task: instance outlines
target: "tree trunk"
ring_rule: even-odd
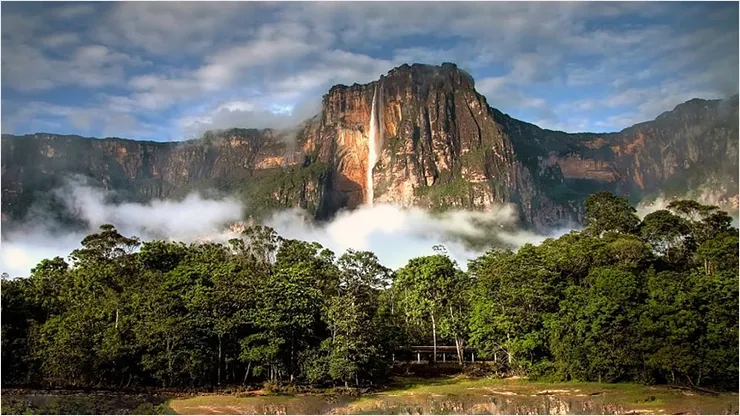
[[[168,375],[169,383],[172,384],[172,375],[173,369],[172,371],[173,365],[172,359],[171,344],[169,338],[166,342],[166,346],[168,361]]]
[[[456,347],[458,359],[458,363],[461,365],[462,365],[462,353],[461,342],[459,337],[455,337]]]
[[[505,352],[507,353],[508,363],[509,367],[511,365],[512,359],[511,353],[507,350]],[[508,333],[507,335],[507,341],[511,340],[510,339],[510,335]]]
[[[291,358],[289,370],[290,372],[290,378],[291,384],[293,380],[294,368],[294,335],[292,331],[291,332]]]
[[[251,371],[251,361],[250,361],[246,370],[245,375],[243,382],[243,384],[246,384],[247,379],[249,375],[250,369]]]
[[[117,306],[116,310],[115,321],[115,329],[118,330],[119,314],[119,309]]]
[[[219,385],[220,387],[221,381],[221,372],[222,350],[222,336],[220,333],[218,336],[218,349],[217,380],[217,385]]]
[[[434,315],[433,311],[430,315],[431,315],[432,328],[433,332],[433,362],[437,362],[437,347],[436,328],[436,324],[434,316]]]
[[[462,352],[461,345],[462,343],[460,337],[455,333],[454,335],[459,364],[463,365],[462,364],[463,359],[462,358]],[[450,315],[450,319],[454,321],[453,308],[451,304],[449,305]]]

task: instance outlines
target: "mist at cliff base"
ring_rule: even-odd
[[[740,212],[736,206],[728,206],[728,201],[721,197],[725,192],[716,192],[712,187],[702,187],[687,195],[682,195],[670,197],[662,194],[654,198],[646,199],[637,204],[636,209],[637,216],[642,219],[649,214],[661,210],[666,210],[669,204],[673,201],[679,199],[686,199],[693,200],[705,205],[712,205],[717,206],[728,214],[732,219],[732,226],[737,228],[740,224]]]
[[[238,237],[239,228],[232,225],[242,220],[244,214],[242,204],[234,198],[206,198],[199,194],[192,194],[179,201],[157,200],[147,203],[109,203],[111,194],[104,190],[89,186],[83,179],[75,178],[55,192],[67,209],[88,225],[86,230],[70,231],[37,207],[31,209],[24,224],[13,232],[5,233],[0,244],[0,272],[6,272],[12,277],[28,276],[31,270],[43,259],[59,256],[66,259],[73,250],[79,248],[85,236],[97,231],[100,225],[108,223],[114,225],[122,235],[138,237],[145,241],[156,239],[187,242],[226,242],[231,238]],[[472,249],[466,239],[483,238],[494,229],[496,240],[515,248],[527,243],[537,244],[548,237],[515,228],[515,207],[508,205],[496,207],[488,212],[455,211],[442,214],[434,214],[419,208],[402,208],[384,203],[371,206],[364,206],[351,211],[340,211],[331,221],[319,224],[311,220],[306,212],[296,209],[277,212],[264,223],[277,231],[282,237],[317,242],[333,251],[338,257],[348,249],[373,251],[383,264],[394,269],[405,265],[413,257],[435,254],[434,245],[444,245],[448,253],[462,268],[466,268],[467,262],[483,253],[485,248]],[[490,225],[486,231],[480,227],[483,222]],[[552,235],[561,234],[569,230],[560,230]]]

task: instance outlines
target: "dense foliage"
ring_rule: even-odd
[[[112,225],[104,225],[65,260],[59,257],[42,261],[28,278],[2,280],[2,385],[42,385],[60,387],[205,386],[263,381],[352,386],[381,381],[388,375],[395,357],[406,345],[456,345],[460,362],[464,348],[473,347],[500,372],[582,381],[669,383],[738,389],[738,234],[726,212],[691,201],[678,201],[640,220],[625,199],[598,192],[586,201],[587,229],[515,251],[495,249],[470,262],[465,273],[444,252],[414,259],[395,272],[381,265],[374,253],[350,250],[339,257],[316,243],[284,239],[267,227],[252,227],[227,244],[186,244],[162,241],[143,242],[120,234]]]

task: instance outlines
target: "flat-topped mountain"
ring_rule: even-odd
[[[144,201],[154,198],[178,198],[193,190],[214,189],[244,197],[246,214],[258,216],[280,207],[302,207],[320,219],[328,218],[341,209],[382,202],[436,209],[458,208],[484,210],[498,203],[517,203],[523,224],[541,229],[581,220],[583,198],[600,189],[628,196],[633,202],[661,192],[681,194],[691,190],[709,190],[724,209],[738,209],[738,95],[728,100],[691,100],[649,122],[637,124],[617,133],[568,133],[546,130],[513,118],[490,106],[486,98],[476,92],[473,78],[454,64],[437,65],[401,65],[370,84],[332,87],[324,97],[322,112],[291,131],[236,129],[206,134],[202,139],[180,143],[136,141],[116,138],[98,139],[52,134],[2,137],[2,215],[4,225],[23,219],[34,203],[49,203],[49,192],[71,174],[84,175],[127,200]]]

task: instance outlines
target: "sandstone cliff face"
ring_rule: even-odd
[[[568,134],[539,129],[535,126],[501,115],[500,120],[509,130],[519,132],[511,135],[518,156],[524,160],[535,160],[558,166],[570,188],[605,189],[630,197],[634,203],[648,196],[663,193],[667,196],[683,196],[693,190],[714,195],[709,199],[730,211],[737,211],[738,175],[738,95],[728,100],[691,100],[649,122],[641,123],[617,133],[603,134]]]
[[[434,209],[457,208],[485,210],[502,203],[513,202],[520,206],[522,218],[526,223],[543,227],[574,218],[572,207],[556,206],[533,182],[532,173],[517,158],[508,134],[496,120],[484,97],[475,92],[473,78],[452,64],[444,64],[440,67],[422,65],[402,66],[391,71],[379,80],[366,85],[336,86],[325,96],[319,142],[334,149],[326,161],[335,167],[337,178],[333,192],[345,195],[346,205],[351,208],[367,202],[367,188],[372,182],[374,202],[389,202],[405,206],[422,206]],[[372,98],[377,97],[377,117],[379,124],[379,158],[372,171],[372,181],[367,178]],[[562,180],[562,175],[557,168],[544,167],[535,174],[549,176],[553,180]]]
[[[341,208],[355,208],[364,203],[384,202],[435,209],[460,208],[484,211],[502,203],[517,203],[523,224],[542,229],[582,220],[582,200],[596,190],[608,190],[629,196],[634,202],[656,192],[708,187],[718,200],[737,205],[738,137],[738,97],[727,102],[692,100],[653,120],[612,134],[572,134],[550,131],[512,118],[489,106],[485,98],[475,91],[473,78],[453,64],[431,66],[414,64],[400,66],[374,82],[365,85],[335,86],[324,96],[322,113],[287,133],[270,130],[236,129],[208,135],[201,140],[181,143],[140,142],[120,139],[98,139],[42,134],[20,137],[2,136],[2,205],[4,221],[23,218],[31,205],[61,183],[65,175],[79,174],[92,178],[127,199],[176,198],[190,191],[212,189],[243,196],[246,215],[259,215],[281,207],[302,206],[320,219],[330,217]],[[371,141],[377,153],[376,164],[369,163]]]
[[[247,207],[300,206],[313,209],[319,204],[326,175],[318,165],[313,166],[309,175],[304,174],[303,165],[307,156],[300,144],[286,140],[272,130],[233,129],[219,134],[209,134],[201,140],[181,143],[146,142],[120,139],[98,139],[42,134],[21,137],[3,136],[2,151],[2,209],[6,219],[22,219],[33,203],[51,197],[49,191],[62,186],[67,179],[75,175],[82,175],[95,184],[116,192],[118,197],[125,200],[146,201],[155,198],[176,198],[194,190],[214,190],[226,193],[240,193],[251,191]]]

